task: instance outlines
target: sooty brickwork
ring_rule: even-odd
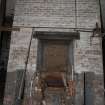
[[[67,29],[63,29],[66,28],[78,28],[93,29],[97,26],[96,25],[97,22],[100,28],[100,11],[99,4],[98,0],[76,0],[76,4],[75,5],[75,0],[17,0],[13,25],[16,26],[22,26],[18,32],[12,32],[10,49],[8,65],[7,82],[5,92],[4,105],[12,105],[15,101],[16,92],[15,89],[17,89],[16,81],[18,77],[16,76],[17,70],[24,70],[25,66],[26,57],[27,57],[28,48],[32,32],[39,31],[45,31],[70,32],[75,30]],[[94,100],[93,105],[104,105],[103,92],[103,75],[102,54],[102,47],[101,49],[102,39],[99,37],[95,37],[91,39],[92,32],[80,32],[80,39],[78,40],[74,40],[74,70],[77,75],[76,78],[76,90],[77,90],[75,98],[75,105],[80,101],[79,105],[83,104],[84,102],[84,79],[83,72],[91,72],[95,75],[94,77],[94,81],[92,81],[92,91]],[[31,94],[34,94],[34,89],[35,87],[31,87],[31,81],[33,81],[35,70],[36,72],[37,60],[38,39],[33,38],[32,40],[29,58],[27,70],[26,74],[26,78],[25,98],[24,100],[27,100],[27,102],[33,102],[35,105],[34,100],[35,102],[34,98],[35,97],[31,98]],[[8,81],[10,77],[10,74],[12,74],[15,73],[15,77],[10,79],[10,81]],[[11,91],[8,90],[8,87],[12,88],[12,87],[16,88]],[[10,100],[11,104],[9,104],[8,100]],[[13,85],[8,84],[12,83],[14,81]],[[31,27],[38,27],[33,29]],[[41,28],[43,27],[48,27],[46,28]],[[55,27],[56,28],[51,28],[51,27]],[[32,100],[30,101],[30,97]],[[89,78],[89,76],[86,77]],[[33,85],[34,86],[35,82]]]
[[[47,27],[70,27],[74,28],[75,26],[76,15],[77,17],[77,26],[80,28],[93,28],[96,22],[99,22],[100,24],[100,20],[99,15],[100,17],[99,9],[99,5],[98,0],[76,0],[76,9],[75,6],[75,0],[41,0],[29,0],[31,1],[25,0],[17,0],[17,4],[15,9],[16,13],[15,11],[14,25],[23,26]],[[75,16],[75,9],[77,13]]]

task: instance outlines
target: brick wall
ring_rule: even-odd
[[[15,9],[16,13],[15,11],[14,25],[23,26],[28,26],[41,27],[39,26],[48,27],[75,27],[75,0],[41,0],[29,0],[31,1],[25,0],[17,0],[17,4]],[[78,21],[77,25],[80,29],[80,27],[85,28],[93,28],[96,22],[99,22],[100,24],[100,17],[99,19],[100,14],[99,13],[99,9],[98,0],[77,0],[77,23]]]
[[[10,72],[11,74],[19,70],[23,70],[25,66],[26,57],[28,49],[30,38],[32,34],[32,28],[30,27],[40,27],[38,28],[34,28],[34,32],[39,30],[42,31],[44,30],[49,31],[65,31],[70,32],[75,30],[68,29],[46,28],[41,28],[44,27],[50,27],[75,28],[76,26],[79,28],[84,28],[88,29],[88,28],[92,29],[95,28],[96,22],[100,25],[100,18],[99,5],[98,0],[77,0],[77,15],[77,19],[76,21],[75,10],[75,0],[17,0],[15,11],[14,22],[13,26],[23,26],[19,32],[13,32],[12,34],[11,41],[11,45],[8,64],[8,68],[7,79],[10,78]],[[91,32],[80,32],[80,40],[75,40],[74,43],[74,65],[75,73],[77,73],[80,77],[82,72],[94,72],[94,74],[99,76],[99,77],[95,79],[100,83],[102,82],[102,84],[100,84],[96,87],[95,88],[100,91],[99,87],[102,86],[101,90],[102,92],[98,93],[96,92],[97,96],[98,97],[94,100],[99,99],[99,102],[93,104],[96,105],[100,105],[99,103],[102,103],[101,105],[103,105],[103,81],[103,80],[99,78],[102,78],[103,76],[102,53],[101,42],[102,39],[98,37],[93,38],[91,42],[90,37],[93,33]],[[32,41],[29,59],[28,65],[28,69],[26,75],[26,87],[25,91],[26,97],[30,97],[30,82],[32,79],[36,70],[37,49],[38,40],[36,39],[32,39]],[[7,81],[5,95],[4,105],[10,105],[6,99],[7,97],[8,99],[8,86],[12,87],[12,86],[8,85],[8,81]],[[9,95],[14,97],[16,96],[11,93],[10,91]],[[12,79],[9,81],[13,81],[15,82],[17,77],[14,78],[16,79]],[[82,89],[79,83],[78,85],[80,90]],[[79,92],[77,96],[80,96],[81,92],[80,94]],[[13,99],[10,103],[14,103]],[[16,82],[15,85],[14,87],[16,87]],[[82,97],[83,99],[83,96],[79,97],[81,98]],[[100,99],[101,95],[102,99]],[[24,28],[27,27],[29,28]],[[15,90],[14,93],[15,95]]]
[[[28,0],[17,0],[16,8],[15,8],[14,26],[25,26],[25,27],[64,27],[65,28],[75,28],[76,25],[77,24],[77,26],[78,28],[86,28],[87,30],[89,27],[91,29],[95,28],[96,22],[100,25],[100,12],[99,12],[99,4],[98,4],[98,0],[77,0],[77,23],[76,23],[76,21],[75,21],[75,3],[74,0],[55,0],[55,1],[52,1],[52,0],[30,0],[29,2]],[[80,40],[77,41],[75,41],[76,44],[79,45],[75,48],[75,53],[78,57],[75,57],[76,60],[75,61],[78,62],[78,63],[76,63],[76,65],[79,65],[79,66],[76,67],[76,69],[79,69],[79,70],[76,71],[88,71],[92,69],[93,71],[97,72],[97,73],[101,73],[102,74],[103,71],[102,71],[102,52],[101,52],[102,49],[101,49],[101,39],[100,38],[94,38],[93,41],[90,41],[90,36],[93,34],[91,32],[90,33],[89,32],[82,32],[80,33]],[[10,51],[10,56],[14,54],[11,54],[14,45],[14,43],[12,43],[12,41],[16,41],[21,39],[22,40],[21,43],[23,43],[25,40],[28,40],[29,35],[31,35],[31,33],[27,35],[27,37],[24,37],[24,35],[23,35],[23,37],[22,36],[21,34],[24,34],[23,32],[15,32],[13,33],[13,36],[16,35],[18,36],[18,38],[17,37],[13,37],[11,42],[11,51]],[[83,62],[84,63],[84,60],[82,60],[82,58],[80,58],[81,60],[80,61],[77,61],[78,57],[85,55],[86,57],[83,57],[83,59],[85,59],[86,60],[86,62],[90,62],[89,59],[92,59],[91,62],[93,62],[93,65],[92,64],[91,65],[88,63],[88,65],[85,65],[85,67],[83,67],[83,69],[80,70],[80,61],[81,61],[81,63]],[[56,29],[54,30],[54,29],[49,29],[49,28],[46,29],[43,29],[43,28],[36,28],[34,29],[35,32],[36,30],[40,30],[40,31],[46,30],[46,31],[72,31],[68,29],[69,30],[65,29],[66,30],[60,29],[58,30]],[[97,68],[94,68],[94,65],[96,65],[99,64],[99,66]],[[18,43],[15,43],[16,46],[20,47],[20,45]],[[10,58],[9,62],[13,59]],[[22,51],[20,50],[19,51],[21,51],[20,53],[22,53]],[[98,62],[94,62],[94,60]],[[95,53],[97,52],[97,54],[94,54]],[[81,50],[81,52],[78,51]],[[86,56],[86,53],[88,53]],[[19,36],[18,34],[20,34]],[[86,66],[88,66],[88,68]],[[93,66],[93,68],[91,66]],[[93,68],[95,69],[93,70]],[[88,58],[89,57],[89,59]]]
[[[74,60],[75,64],[75,71],[79,72],[77,73],[82,72],[87,72],[85,71],[95,72],[97,74],[103,74],[103,69],[102,58],[103,60],[102,55],[102,49],[101,40],[103,39],[95,37],[91,40],[90,37],[92,34],[92,33],[81,32],[80,39],[81,40],[76,41],[75,45],[74,56],[75,62]]]
[[[88,29],[88,28],[92,29],[95,28],[96,22],[100,25],[100,13],[99,4],[98,0],[77,0],[76,4],[77,16],[77,23],[76,22],[75,11],[75,0],[53,0],[55,1],[49,0],[17,0],[16,8],[15,9],[14,26],[36,27],[57,27],[71,28],[75,28],[76,24],[77,24],[78,29],[79,28],[84,28]],[[102,64],[102,60],[101,43],[101,39],[99,38],[94,38],[93,41],[90,41],[90,36],[93,34],[90,32],[81,32],[80,35],[80,40],[76,41],[75,41],[78,46],[75,49],[75,55],[76,68],[75,68],[77,72],[84,71],[91,71],[91,70],[97,73],[103,73]],[[61,31],[71,31],[69,30],[60,30]],[[40,31],[46,29],[40,28],[40,29]],[[52,29],[50,29],[50,31],[55,31]],[[49,31],[49,29],[48,28],[45,30]],[[19,40],[16,38],[15,36],[15,40]],[[35,30],[35,31],[39,29],[36,28]],[[100,65],[98,66],[96,68],[96,65]],[[84,61],[86,62],[84,65]],[[58,30],[56,30],[56,31],[60,31]],[[25,40],[25,39],[26,38],[22,39]],[[19,46],[18,43],[17,46]],[[16,33],[17,34],[20,32]],[[12,42],[11,45],[12,47]],[[96,53],[98,54],[93,54]],[[84,56],[86,57],[81,57]],[[91,65],[90,63],[91,61]]]

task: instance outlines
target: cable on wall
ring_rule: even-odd
[[[77,0],[75,0],[75,27],[77,30]]]

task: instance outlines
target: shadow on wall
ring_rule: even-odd
[[[6,77],[7,67],[9,55],[10,43],[11,36],[11,32],[2,32],[1,36],[2,34],[3,38],[2,36],[2,42],[0,48],[1,46],[0,51],[0,103],[2,103],[3,99],[5,84]]]
[[[11,32],[0,32],[0,105],[2,105],[4,95],[5,83],[6,77],[7,67],[9,55],[10,46],[11,36]],[[13,23],[14,11],[15,4],[16,0],[0,0],[0,17],[1,21],[0,22],[0,26],[8,27],[9,26],[11,27]]]

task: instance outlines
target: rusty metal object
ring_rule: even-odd
[[[71,80],[68,82],[68,95],[71,96],[75,96],[75,90],[76,92],[75,87],[75,81]]]

